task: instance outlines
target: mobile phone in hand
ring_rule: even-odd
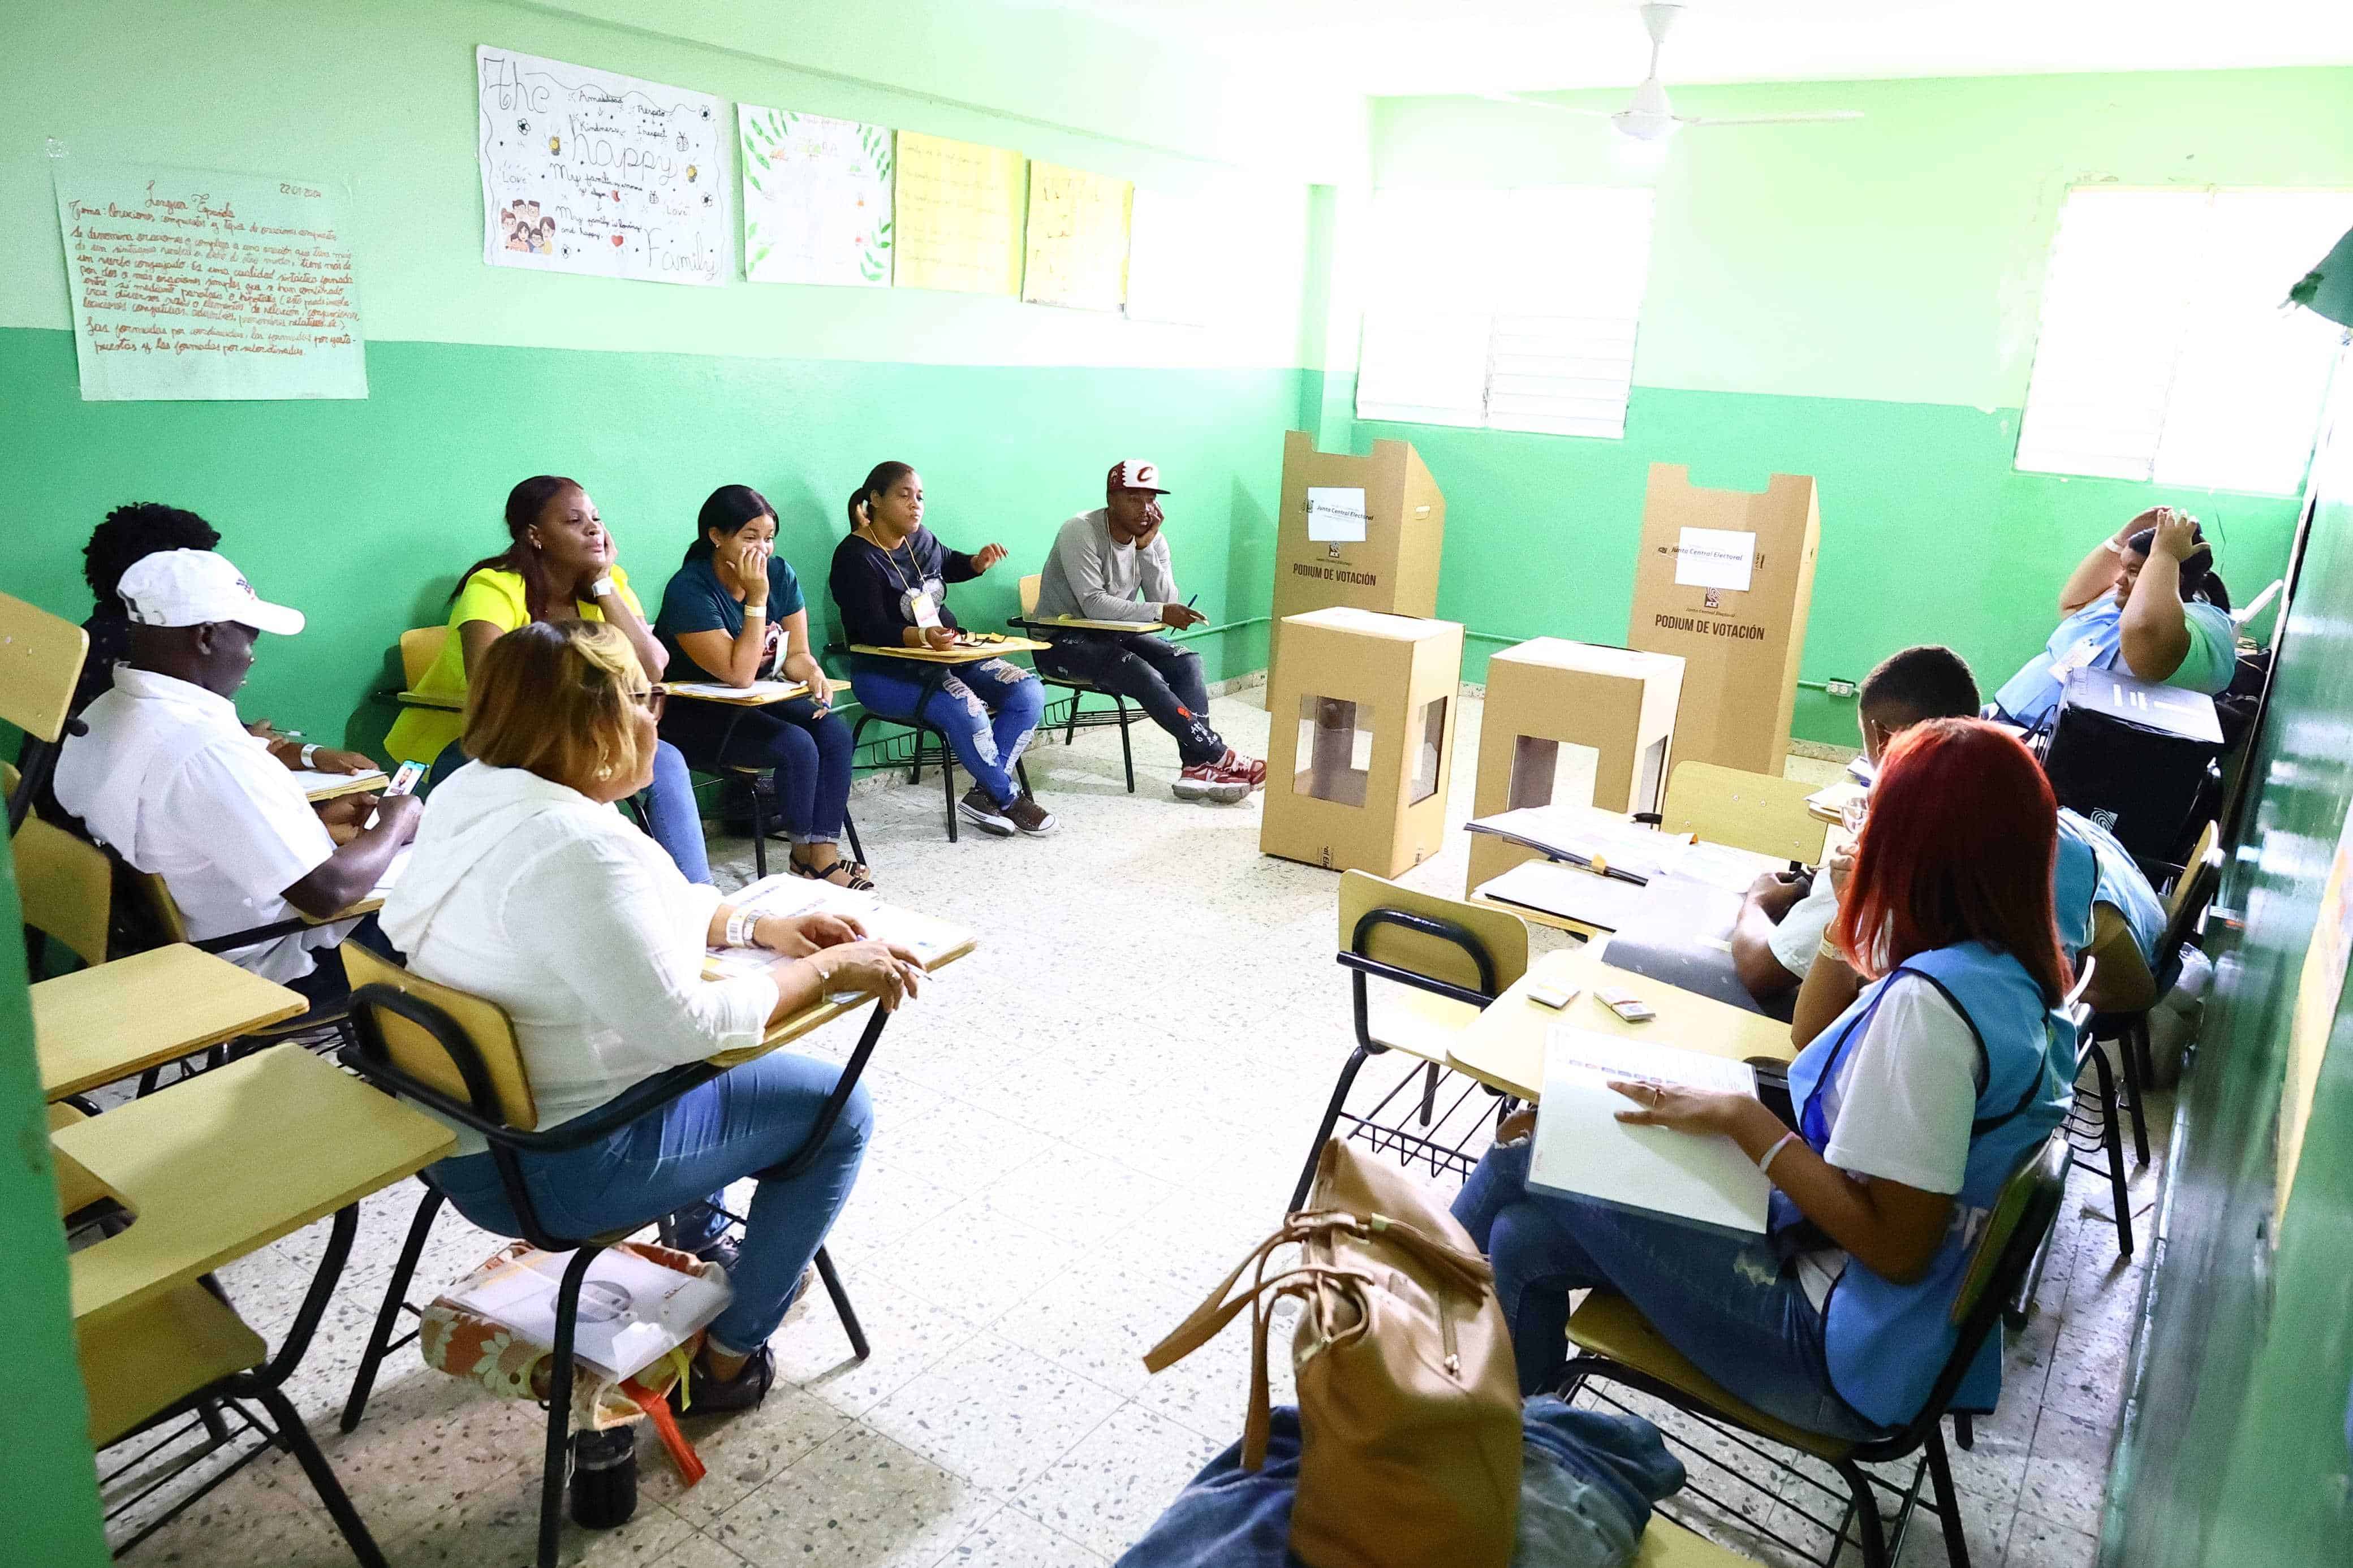
[[[427,773],[427,764],[413,760],[402,763],[395,772],[383,795],[388,797],[410,794]],[[363,830],[372,830],[379,824],[381,812],[372,812],[363,826]]]

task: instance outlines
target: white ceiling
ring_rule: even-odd
[[[1669,82],[1731,82],[2353,64],[2353,3],[2343,0],[1690,0],[1669,44],[1662,74]],[[1374,95],[1628,86],[1641,78],[1649,48],[1632,0],[1009,0],[1018,6],[1074,11],[1214,53],[1292,62],[1302,75]]]

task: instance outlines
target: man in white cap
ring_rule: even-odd
[[[1037,616],[1166,626],[1181,629],[1208,618],[1179,600],[1163,527],[1157,465],[1130,458],[1109,469],[1105,507],[1074,515],[1061,526],[1040,581]],[[1178,798],[1238,803],[1264,783],[1264,763],[1238,754],[1207,722],[1208,702],[1198,655],[1141,629],[1134,633],[1067,629],[1052,633],[1053,650],[1037,655],[1038,665],[1046,674],[1083,679],[1099,689],[1134,700],[1177,742],[1182,767],[1173,791]]]
[[[300,611],[260,600],[233,563],[214,552],[183,549],[150,554],[123,572],[118,591],[130,620],[130,654],[115,666],[111,687],[84,710],[87,732],[66,741],[54,774],[58,802],[136,869],[162,876],[195,941],[287,921],[301,914],[322,920],[365,898],[415,833],[420,804],[412,795],[383,798],[375,822],[338,847],[294,778],[238,721],[232,700],[252,664],[258,634],[293,635],[305,625]],[[223,956],[304,994],[316,1007],[338,1002],[346,990],[341,963],[316,961],[351,929],[340,924],[308,927],[231,951]]]

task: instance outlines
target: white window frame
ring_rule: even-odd
[[[1366,299],[1358,349],[1356,414],[1364,419],[1622,439],[1655,216],[1653,194],[1646,187],[1556,186],[1488,190],[1389,189],[1376,194],[1369,220]]]
[[[2288,286],[2353,223],[2353,191],[2305,187],[2137,187],[2100,184],[2069,188],[2046,265],[2035,352],[2013,462],[2017,470],[2270,495],[2298,493],[2342,331],[2306,311],[2280,308]]]

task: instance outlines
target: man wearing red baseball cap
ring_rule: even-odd
[[[1234,752],[1207,722],[1208,700],[1198,656],[1145,630],[1155,624],[1179,629],[1208,619],[1180,601],[1162,527],[1164,519],[1158,498],[1166,493],[1155,463],[1127,458],[1108,471],[1106,506],[1073,516],[1062,525],[1040,579],[1038,616],[1135,623],[1134,633],[1070,628],[1051,633],[1052,650],[1037,655],[1038,666],[1049,675],[1085,679],[1100,689],[1133,699],[1177,742],[1182,767],[1173,791],[1179,799],[1236,803],[1264,784],[1264,763]]]

